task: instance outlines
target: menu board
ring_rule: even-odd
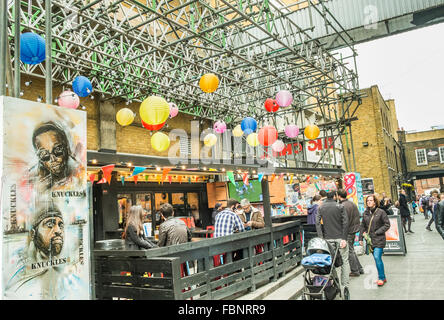
[[[399,215],[392,215],[388,216],[390,223],[390,229],[386,233],[386,245],[384,249],[384,254],[389,253],[402,253],[404,256],[407,252],[407,251],[401,218]]]

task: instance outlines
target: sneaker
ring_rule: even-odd
[[[359,272],[355,273],[356,272],[352,272],[348,275],[351,277],[359,277],[360,275],[360,273]]]
[[[378,280],[377,283],[378,286],[383,286],[385,284],[386,280]]]
[[[360,271],[359,269],[359,272],[361,275],[366,273],[364,271],[362,268]]]
[[[433,230],[429,227],[426,227],[426,230],[431,231]]]
[[[415,233],[411,230],[407,231],[410,233]]]

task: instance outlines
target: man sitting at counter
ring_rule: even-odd
[[[242,199],[240,203],[242,210],[238,211],[237,213],[244,225],[246,231],[247,230],[264,228],[265,225],[263,216],[261,211],[253,207],[250,203],[248,199]]]
[[[190,231],[184,222],[180,219],[174,217],[174,211],[172,205],[168,203],[164,203],[160,208],[160,212],[165,222],[162,223],[159,228],[159,237],[158,246],[161,247],[184,243],[191,241],[192,235]]]

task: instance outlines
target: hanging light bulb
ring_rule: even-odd
[[[42,100],[43,98],[39,95],[37,99],[37,102],[42,102]]]
[[[24,94],[24,92],[22,91],[20,91],[20,96],[23,96]]]
[[[32,81],[30,80],[25,82],[25,86],[30,86],[32,83]]]

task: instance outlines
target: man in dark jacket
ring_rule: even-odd
[[[165,220],[159,227],[159,237],[158,246],[160,247],[174,245],[188,242],[192,240],[192,235],[190,231],[186,225],[184,221],[174,217],[174,211],[172,205],[168,203],[166,203],[161,206],[160,210],[161,214]]]
[[[408,232],[413,233],[414,233],[411,229],[412,218],[411,217],[409,208],[407,203],[406,192],[404,189],[401,189],[401,192],[399,196],[400,213],[403,225],[404,231],[407,235]],[[406,227],[406,223],[408,220],[408,230]]]
[[[435,214],[435,223],[437,231],[439,232],[443,239],[444,239],[444,200],[442,200],[437,204]]]
[[[364,271],[354,250],[355,237],[360,228],[360,214],[358,208],[354,202],[347,200],[347,192],[343,189],[338,190],[338,194],[340,202],[344,207],[347,214],[348,220],[348,229],[347,242],[349,250],[349,257],[350,269],[351,271],[350,276],[360,276],[360,274],[364,274]]]
[[[348,218],[344,206],[336,202],[336,191],[331,191],[327,193],[327,198],[319,208],[316,218],[316,227],[318,236],[328,241],[336,246],[339,246],[339,251],[343,261],[341,268],[341,283],[343,287],[349,287],[349,272],[350,274],[349,258],[347,242],[348,228]]]

